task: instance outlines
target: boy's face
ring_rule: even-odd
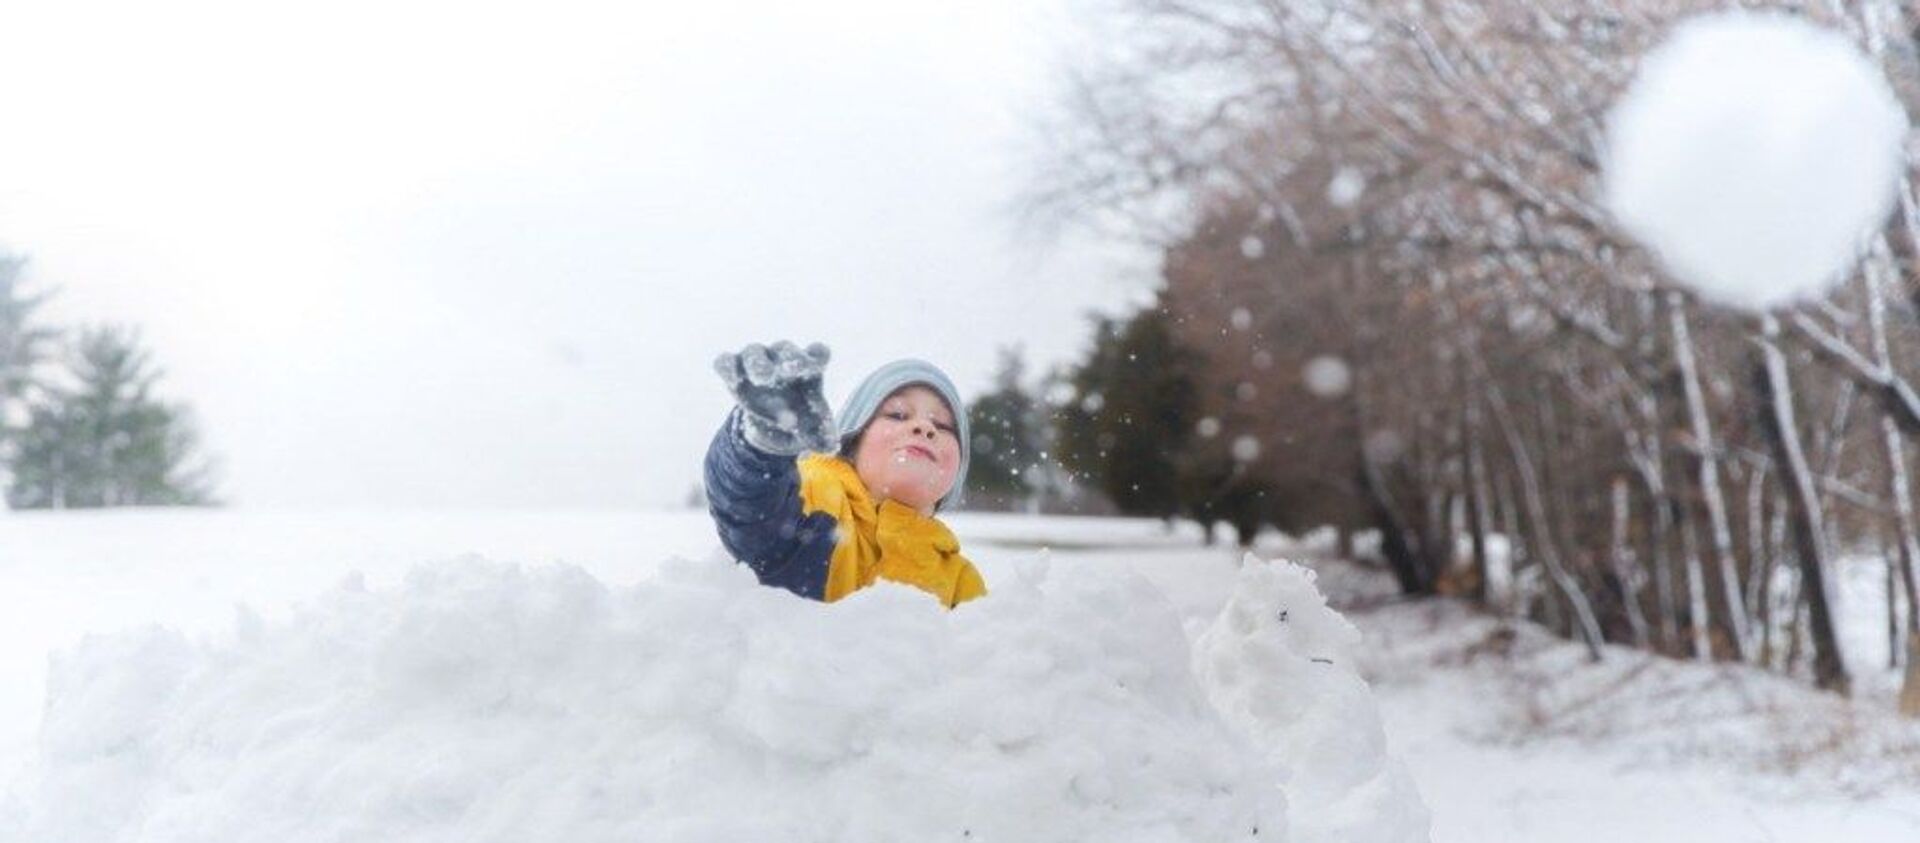
[[[856,472],[868,489],[878,498],[898,501],[925,514],[932,514],[935,504],[951,489],[959,465],[960,447],[953,413],[938,393],[921,385],[904,386],[887,397],[861,434],[853,459]]]

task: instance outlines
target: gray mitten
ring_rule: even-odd
[[[752,343],[737,353],[722,353],[713,364],[742,411],[741,432],[749,444],[766,453],[794,457],[806,451],[829,452],[836,450],[836,435],[831,412],[822,393],[822,374],[831,354],[828,347],[816,342],[803,350],[787,340],[767,346]]]

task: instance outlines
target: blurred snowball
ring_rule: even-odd
[[[1200,420],[1196,426],[1196,430],[1199,435],[1204,438],[1211,438],[1219,434],[1221,428],[1221,424],[1217,418],[1211,417],[1207,417]]]
[[[1047,388],[1047,402],[1055,406],[1063,406],[1072,402],[1074,391],[1072,384],[1062,381],[1055,381]]]
[[[1261,370],[1266,370],[1271,368],[1274,362],[1272,354],[1264,349],[1254,351],[1250,361],[1255,368]]]
[[[1100,392],[1090,393],[1081,400],[1081,407],[1085,412],[1092,413],[1099,413],[1104,406],[1104,397]]]
[[[1366,186],[1365,176],[1357,169],[1352,167],[1342,167],[1337,170],[1328,187],[1327,197],[1332,204],[1342,208],[1351,207],[1362,195]]]
[[[1265,252],[1264,242],[1258,236],[1248,235],[1241,240],[1240,249],[1242,256],[1249,260],[1254,260],[1263,256]]]
[[[1880,71],[1842,35],[1781,15],[1729,12],[1697,18],[1678,26],[1668,40],[1645,57],[1634,82],[1610,114],[1604,181],[1605,202],[1627,230],[1651,247],[1676,277],[1708,298],[1732,306],[1763,309],[1818,297],[1845,274],[1863,241],[1889,212],[1908,120]]]
[[[1231,323],[1235,329],[1245,331],[1252,325],[1252,317],[1248,309],[1242,307],[1233,309],[1230,318]]]
[[[1253,383],[1243,381],[1238,384],[1235,389],[1235,394],[1237,399],[1244,402],[1254,400],[1258,394],[1258,389]]]
[[[1235,439],[1231,447],[1231,455],[1237,461],[1245,463],[1257,459],[1261,450],[1260,443],[1251,435],[1242,435]]]
[[[1323,355],[1312,359],[1304,368],[1303,373],[1306,385],[1309,391],[1320,397],[1336,397],[1346,394],[1351,386],[1351,371],[1344,361],[1336,357]]]

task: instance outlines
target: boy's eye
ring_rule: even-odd
[[[884,415],[891,420],[902,421],[906,419],[907,415],[904,411],[896,410],[887,410]]]

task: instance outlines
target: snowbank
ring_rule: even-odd
[[[1368,685],[1359,677],[1354,651],[1362,639],[1358,630],[1325,603],[1312,571],[1285,561],[1263,564],[1249,555],[1234,593],[1211,627],[1195,641],[1193,664],[1214,705],[1277,765],[1291,769],[1286,791],[1294,812],[1292,843],[1343,843],[1347,841],[1426,841],[1431,821],[1405,766],[1388,755],[1380,713]]]
[[[1288,840],[1284,765],[1298,758],[1288,787],[1333,807],[1303,804],[1297,840],[1328,840],[1321,827],[1353,819],[1345,805],[1423,812],[1409,790],[1391,807],[1364,772],[1386,764],[1380,742],[1312,737],[1322,731],[1347,733],[1354,709],[1371,718],[1372,704],[1346,666],[1330,684],[1292,684],[1306,674],[1285,638],[1264,642],[1229,610],[1210,662],[1286,668],[1288,677],[1256,686],[1228,681],[1228,694],[1288,697],[1279,709],[1316,712],[1314,722],[1240,713],[1229,726],[1193,677],[1191,649],[1164,597],[1137,574],[1112,570],[1050,573],[1043,561],[998,584],[990,598],[944,613],[917,591],[881,586],[829,607],[758,586],[744,568],[720,561],[671,563],[642,585],[617,590],[575,567],[522,568],[471,560],[419,568],[397,589],[375,590],[352,578],[282,622],[243,614],[230,634],[202,642],[159,628],[90,639],[54,660],[39,751],[0,838],[73,841],[834,840]],[[1387,843],[1425,839],[1361,822],[1342,840]],[[1289,742],[1262,750],[1247,739],[1272,733]]]

